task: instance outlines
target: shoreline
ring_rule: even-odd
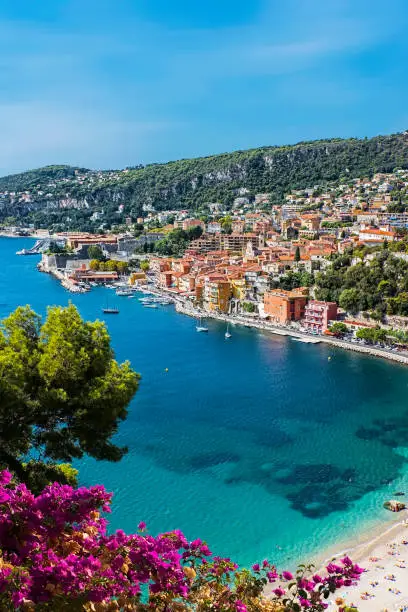
[[[366,569],[357,585],[340,589],[336,596],[342,597],[349,606],[355,605],[359,612],[380,612],[403,611],[408,610],[408,519],[406,518],[385,528],[375,535],[370,531],[371,537],[351,548],[342,551],[328,558],[318,566],[321,570],[330,562],[336,562],[344,556],[350,556],[353,562]],[[339,610],[334,602],[329,600],[328,610],[332,612]]]
[[[408,605],[408,514],[406,510],[402,517],[388,523],[381,529],[377,526],[362,530],[360,536],[362,540],[349,547],[350,539],[326,549],[315,559],[311,556],[314,568],[311,573],[324,574],[327,564],[339,562],[341,558],[348,556],[357,564],[366,569],[358,584],[350,587],[344,587],[338,590],[335,595],[327,600],[329,612],[338,612],[338,607],[335,603],[335,599],[342,597],[347,605],[354,605],[358,608],[358,612],[389,612],[402,609],[404,605]],[[273,586],[269,585],[265,588],[265,596],[271,595]],[[373,598],[380,607],[373,607]],[[404,558],[399,558],[405,548]],[[299,563],[306,562],[300,558]],[[388,577],[394,576],[395,580]]]
[[[388,552],[395,547],[405,547],[407,565],[408,567],[408,546],[400,541],[405,537],[408,541],[408,512],[406,511],[394,517],[390,514],[390,519],[376,522],[376,524],[363,525],[355,538],[350,537],[343,540],[339,539],[338,543],[322,549],[322,553],[310,556],[316,568],[321,567],[346,555],[350,555],[353,561],[369,569],[357,586],[338,590],[338,595],[345,596],[348,604],[356,603],[360,612],[381,612],[385,609],[400,611],[393,604],[399,605],[402,597],[406,598],[403,603],[408,605],[408,570],[403,567],[394,567],[396,559]],[[365,346],[356,345],[324,336],[313,336],[291,328],[280,327],[261,320],[243,316],[231,317],[227,315],[207,312],[195,308],[191,302],[179,295],[156,286],[134,286],[142,292],[146,291],[169,298],[174,304],[176,312],[193,317],[200,316],[280,335],[320,342],[376,357],[380,357],[404,364],[408,364],[408,356]],[[380,572],[382,583],[372,588],[370,581],[376,580]],[[361,598],[366,592],[375,594],[375,600]],[[381,559],[381,568],[370,559],[372,555]],[[384,574],[398,576],[393,584]],[[63,274],[51,274],[62,284]],[[329,611],[334,612],[338,608],[330,603]],[[399,596],[388,589],[400,590]],[[382,607],[376,607],[381,603]]]
[[[40,239],[45,238],[47,237],[40,235],[36,234],[32,234],[16,235],[15,233],[1,232],[0,230],[0,238],[12,238],[23,239],[27,238],[34,239]],[[51,236],[47,236],[48,239]]]
[[[401,515],[384,523],[373,524],[369,527],[362,527],[361,531],[357,537],[352,540],[351,537],[325,548],[315,559],[314,565],[319,571],[323,570],[328,563],[337,561],[346,555],[351,557],[354,563],[363,564],[364,560],[370,556],[375,548],[380,545],[385,544],[405,533],[406,529],[408,537],[408,510],[401,512]]]
[[[300,339],[304,342],[310,344],[324,343],[343,349],[376,357],[384,358],[404,365],[408,365],[408,354],[397,353],[390,350],[386,350],[336,339],[322,335],[317,336],[298,330],[288,327],[274,325],[266,321],[256,320],[250,317],[238,316],[232,317],[224,314],[216,313],[210,313],[197,308],[179,296],[170,291],[155,286],[152,288],[145,288],[153,293],[167,297],[173,300],[177,312],[196,318],[201,317],[214,319],[235,325],[239,325],[256,329],[274,334],[287,336]]]

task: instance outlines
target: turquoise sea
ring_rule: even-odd
[[[289,567],[296,561],[311,560],[321,549],[356,540],[365,528],[379,526],[393,518],[381,505],[396,490],[408,490],[408,369],[400,365],[322,345],[308,345],[246,328],[232,327],[232,339],[224,340],[225,325],[208,320],[209,334],[196,334],[193,320],[175,312],[172,306],[145,310],[137,299],[117,298],[121,314],[106,319],[118,360],[129,359],[142,376],[140,389],[131,405],[128,420],[119,428],[118,441],[129,446],[129,453],[119,465],[85,459],[79,464],[82,484],[102,483],[115,493],[111,525],[132,531],[144,519],[152,533],[179,528],[190,538],[204,537],[214,552],[245,564],[267,557]],[[14,252],[31,244],[33,240],[0,238],[0,319],[20,304],[30,303],[34,309],[44,314],[48,305],[65,304],[71,299],[86,319],[103,318],[101,310],[109,290],[100,287],[85,295],[69,295],[54,278],[36,271],[37,256],[17,257]]]

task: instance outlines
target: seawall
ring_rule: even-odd
[[[307,340],[315,339],[324,343],[355,352],[383,358],[403,364],[408,366],[408,355],[393,352],[336,339],[326,336],[321,336],[315,337],[289,327],[280,327],[266,322],[238,316],[233,318],[226,315],[205,312],[194,308],[192,304],[187,304],[173,295],[176,309],[180,313],[195,317],[202,316],[249,327],[251,327],[280,335],[286,335]]]

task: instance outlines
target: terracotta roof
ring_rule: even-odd
[[[359,234],[372,234],[380,236],[384,236],[386,235],[391,236],[395,236],[395,234],[396,233],[387,231],[374,229],[363,229],[365,230],[360,230]]]

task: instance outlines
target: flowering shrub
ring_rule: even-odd
[[[339,565],[329,564],[325,575],[312,575],[309,568],[301,566],[295,577],[288,571],[280,572],[267,560],[253,566],[251,570],[240,570],[231,560],[213,556],[205,543],[199,539],[189,542],[179,530],[152,537],[145,532],[146,525],[140,522],[138,534],[128,535],[119,530],[109,536],[106,531],[107,521],[99,514],[110,510],[111,495],[101,486],[77,489],[56,483],[46,487],[38,496],[34,496],[24,484],[13,484],[11,473],[4,471],[0,473],[0,610],[36,610],[101,612],[118,610],[129,611],[153,610],[160,612],[204,611],[235,612],[277,611],[321,611],[327,607],[323,600],[340,587],[354,583],[363,571],[346,557]],[[265,588],[269,583],[270,597],[265,596]]]

